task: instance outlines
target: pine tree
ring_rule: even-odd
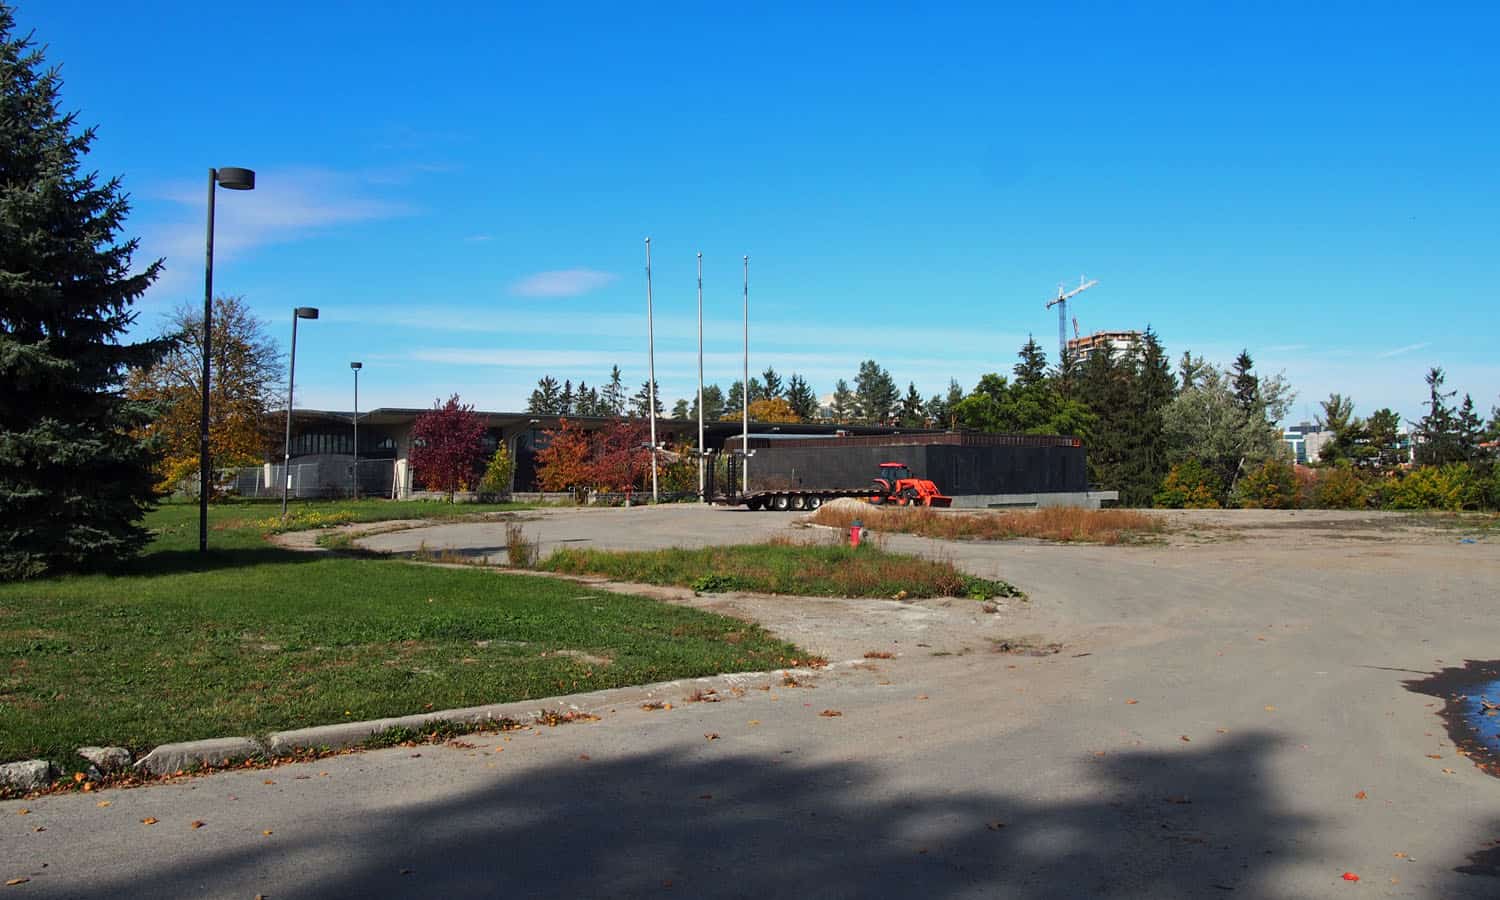
[[[630,415],[637,418],[648,418],[648,411],[653,409],[651,403],[653,390],[654,392],[654,412],[656,417],[661,417],[663,412],[663,403],[659,384],[654,384],[648,380],[642,382],[641,387],[631,400]]]
[[[1155,332],[1148,326],[1136,348],[1133,368],[1127,383],[1129,414],[1124,423],[1125,444],[1122,453],[1119,489],[1122,505],[1149,506],[1168,470],[1167,449],[1163,425],[1163,410],[1177,395],[1177,384],[1164,350]]]
[[[678,399],[672,408],[671,418],[678,420],[687,420],[694,417],[688,400],[684,399]]]
[[[768,366],[762,374],[763,383],[759,394],[752,397],[752,400],[764,399],[768,400],[783,397],[784,386],[781,377],[772,367]]]
[[[957,380],[950,378],[950,383],[946,395],[934,395],[929,399],[926,410],[927,415],[932,421],[935,427],[950,429],[956,427],[955,411],[958,405],[965,397],[961,386]]]
[[[562,390],[559,396],[557,413],[561,415],[570,415],[574,413],[575,401],[576,400],[571,379],[566,379]]]
[[[868,424],[886,424],[892,417],[900,398],[899,390],[889,372],[873,360],[866,360],[860,364],[855,383],[856,413],[861,421]]]
[[[817,417],[819,406],[817,398],[808,384],[800,375],[794,373],[790,376],[786,389],[785,397],[794,412],[804,421],[811,421]]]
[[[128,372],[151,366],[169,350],[170,341],[120,342],[137,316],[131,308],[160,272],[160,260],[131,276],[131,259],[138,241],[118,239],[130,206],[117,178],[100,184],[95,174],[81,174],[80,167],[95,138],[94,129],[77,129],[76,115],[59,113],[61,80],[56,69],[43,69],[43,55],[28,38],[16,38],[11,8],[0,5],[0,385],[0,578],[19,578],[72,569],[109,569],[140,551],[150,539],[140,520],[154,498],[153,449],[132,433],[149,422],[149,409],[125,397],[121,389]]]
[[[1243,349],[1233,364],[1232,386],[1237,405],[1247,418],[1255,414],[1260,395],[1259,379],[1252,373],[1254,362],[1247,349]]]
[[[1208,366],[1206,362],[1202,356],[1196,356],[1185,350],[1178,363],[1178,384],[1179,392],[1184,392],[1199,386]]]
[[[856,396],[845,379],[837,379],[831,400],[831,411],[833,420],[837,423],[842,424],[848,423],[855,413],[856,405]]]
[[[703,417],[706,422],[719,420],[724,415],[724,392],[717,384],[710,384],[703,387],[703,399],[704,413]],[[691,401],[689,418],[696,421],[698,416],[696,395]]]
[[[571,414],[579,416],[593,416],[597,414],[594,410],[596,399],[592,389],[587,386],[586,381],[581,379],[574,392],[574,399]]]
[[[900,409],[900,424],[904,427],[919,428],[926,426],[926,418],[923,399],[920,393],[916,388],[914,382],[909,382],[908,390],[902,401]]]
[[[538,380],[536,389],[531,393],[526,411],[531,414],[540,415],[555,415],[559,413],[562,392],[558,382],[548,374]]]
[[[612,368],[609,382],[601,393],[602,409],[603,414],[617,417],[624,415],[627,403],[627,398],[620,369],[616,364]]]
[[[1459,460],[1461,456],[1456,437],[1457,424],[1454,412],[1448,401],[1455,396],[1456,391],[1443,391],[1446,375],[1441,367],[1432,367],[1426,377],[1429,393],[1426,415],[1414,425],[1418,442],[1414,450],[1415,462],[1424,465],[1439,465]]]
[[[1455,416],[1455,449],[1460,459],[1471,463],[1479,458],[1482,451],[1479,445],[1484,439],[1484,422],[1476,412],[1471,396],[1467,392]]]

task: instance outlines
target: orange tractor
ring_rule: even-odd
[[[906,464],[897,462],[880,463],[878,476],[873,480],[873,495],[869,498],[871,503],[876,505],[891,504],[909,506],[948,507],[952,506],[952,498],[941,494],[933,481],[913,476]]]

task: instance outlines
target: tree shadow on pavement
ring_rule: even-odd
[[[911,790],[862,763],[798,762],[795,753],[721,753],[721,745],[590,760],[579,758],[513,776],[498,775],[494,785],[356,820],[322,821],[261,850],[235,849],[149,873],[150,892],[163,897],[247,890],[270,897],[461,896],[634,896],[749,897],[996,896],[1023,898],[1108,897],[1295,896],[1274,880],[1281,866],[1319,855],[1314,820],[1281,808],[1273,798],[1266,765],[1276,739],[1263,733],[1227,737],[1211,748],[1113,753],[1082,762],[1093,769],[1070,800],[1036,800],[1024,785],[959,781],[938,792]],[[117,884],[96,886],[102,896],[141,890],[139,874]]]

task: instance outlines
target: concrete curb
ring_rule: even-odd
[[[289,756],[300,750],[342,750],[357,747],[371,737],[398,727],[418,730],[437,722],[482,726],[486,724],[534,725],[556,716],[597,715],[618,707],[660,700],[683,700],[696,691],[730,692],[766,684],[774,685],[790,674],[805,682],[837,668],[863,662],[854,660],[815,669],[806,667],[724,674],[537,699],[446,710],[372,720],[339,723],[274,732],[263,742],[255,737],[224,737],[159,745],[134,763],[136,769],[159,777],[192,768],[208,768],[251,758]],[[45,789],[52,782],[52,768],[47,761],[37,760],[0,765],[0,785],[27,792]]]

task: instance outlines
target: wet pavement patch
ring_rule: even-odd
[[[1469,660],[1461,667],[1445,668],[1424,679],[1408,681],[1404,685],[1410,690],[1443,700],[1444,705],[1439,714],[1455,747],[1480,769],[1493,776],[1500,777],[1500,660]]]

